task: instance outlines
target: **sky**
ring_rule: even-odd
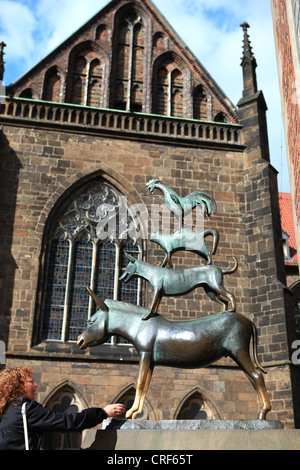
[[[181,38],[218,84],[235,106],[242,96],[243,81],[241,63],[243,34],[240,24],[247,21],[250,26],[249,32],[252,48],[258,64],[257,72],[258,88],[263,91],[268,108],[267,115],[271,162],[278,172],[278,187],[280,192],[290,192],[278,78],[270,0],[152,0]],[[0,0],[0,42],[4,41],[7,45],[5,49],[5,68],[4,83],[9,85],[30,69],[106,5],[109,0],[44,0]]]

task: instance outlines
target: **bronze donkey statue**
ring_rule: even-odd
[[[95,314],[88,322],[87,328],[78,338],[77,345],[83,350],[106,342],[112,335],[118,335],[132,343],[136,349],[140,357],[135,399],[131,409],[127,411],[126,417],[134,419],[142,412],[145,398],[150,385],[152,375],[155,365],[167,366],[181,368],[199,368],[207,366],[224,357],[231,357],[247,376],[257,393],[260,403],[259,419],[265,419],[271,407],[262,372],[267,373],[260,364],[257,357],[257,331],[253,322],[238,312],[225,312],[186,322],[168,320],[158,315],[145,322],[141,318],[147,313],[147,309],[126,303],[111,300],[101,301],[92,291],[88,289],[100,309]],[[253,342],[253,349],[254,363],[249,354],[251,338]]]

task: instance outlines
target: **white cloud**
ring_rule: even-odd
[[[106,0],[84,0],[84,9],[82,0],[37,0],[36,2],[37,6],[36,11],[37,16],[44,26],[44,30],[47,37],[45,46],[49,52],[59,45],[64,40],[68,37],[100,10],[108,3]]]
[[[8,84],[12,82],[42,59],[54,49],[107,4],[107,0],[84,0],[84,9],[82,9],[82,0],[0,0],[0,41],[4,40],[7,45],[5,50],[6,72],[4,77]]]
[[[263,90],[268,108],[267,115],[271,162],[280,173],[278,180],[280,191],[289,192],[289,180],[282,124],[282,116],[272,20],[269,0],[152,0],[207,70],[232,102],[236,105],[242,95],[243,88],[241,62],[243,33],[240,24],[247,20],[250,26],[249,32],[252,48],[258,64],[257,72],[258,88]]]
[[[33,14],[27,6],[22,4],[18,1],[0,0],[0,9],[1,13],[0,18],[0,33],[1,41],[3,40],[9,48],[10,57],[14,59],[21,59],[26,56],[30,56],[35,47],[33,34],[36,27],[36,20]]]

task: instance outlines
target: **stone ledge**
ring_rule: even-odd
[[[113,135],[117,137],[135,139],[140,141],[142,135],[144,141],[163,142],[175,142],[179,145],[198,147],[200,142],[205,147],[226,149],[241,152],[245,148],[242,143],[242,126],[234,123],[224,123],[172,117],[160,115],[137,113],[111,109],[104,109],[64,103],[51,102],[22,98],[14,98],[2,96],[2,104],[0,101],[0,118],[3,123],[32,127],[63,129],[65,131],[96,135]]]
[[[185,423],[178,421],[179,425],[174,422],[157,422],[156,430],[149,427],[131,429],[107,428],[103,430],[92,430],[86,431],[82,446],[83,450],[148,451],[167,451],[227,450],[300,450],[300,430],[288,430],[280,429],[281,424],[273,421],[264,421],[266,428],[254,429],[258,421],[215,421],[211,428],[204,427],[213,423],[206,421],[200,422],[196,421],[198,428],[188,429],[182,428],[191,421]],[[168,425],[170,429],[162,429]],[[217,428],[217,424],[222,427]]]
[[[154,421],[131,420],[127,419],[117,419],[108,419],[103,421],[102,430],[146,430],[157,431],[166,430],[170,431],[177,430],[225,430],[244,429],[252,430],[275,429],[282,429],[283,427],[279,421],[255,420],[176,420]]]

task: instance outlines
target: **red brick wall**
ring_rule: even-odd
[[[120,103],[126,104],[128,81],[123,78],[123,69],[128,71],[128,54],[116,54],[118,46],[123,47],[128,53],[129,45],[129,38],[124,38],[125,44],[119,44],[119,16],[122,20],[123,7],[112,5],[101,12],[48,56],[33,69],[10,88],[10,93],[14,96],[18,96],[26,90],[31,89],[33,98],[40,99],[47,96],[51,99],[51,95],[47,90],[48,82],[45,78],[48,72],[53,67],[57,69],[62,92],[60,96],[55,92],[52,97],[54,101],[73,103],[85,105],[82,89],[85,85],[74,87],[76,57],[81,55],[85,56],[92,51],[98,58],[105,72],[101,77],[101,90],[97,105],[98,107],[124,109]],[[171,33],[154,11],[142,2],[142,8],[139,1],[135,7],[142,17],[143,26],[139,32],[135,34],[132,77],[135,87],[132,101],[133,111],[141,111],[147,113],[167,112],[167,107],[157,105],[157,99],[158,87],[150,79],[157,73],[156,64],[157,58],[162,66],[170,63],[170,57],[174,68],[178,68],[180,72],[180,83],[174,85],[172,91],[179,90],[173,103],[173,115],[188,118],[193,118],[193,94],[196,87],[202,85],[207,99],[212,104],[205,114],[201,114],[201,118],[212,120],[221,112],[225,114],[227,122],[238,122],[234,108],[228,104],[209,77],[205,73],[176,36]],[[124,89],[123,96],[120,89]],[[93,98],[93,105],[97,102]],[[82,76],[82,82],[86,81]]]
[[[285,111],[284,112],[287,121],[288,149],[291,167],[293,173],[295,190],[294,201],[296,209],[296,215],[299,226],[300,222],[300,170],[299,166],[300,158],[300,116],[298,98],[297,96],[299,87],[299,83],[296,82],[291,44],[291,40],[289,26],[285,1],[277,0],[272,0],[272,5],[274,14],[275,34],[276,45],[280,56],[282,92]]]

